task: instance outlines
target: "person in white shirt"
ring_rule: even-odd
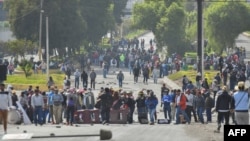
[[[115,73],[115,69],[117,65],[117,60],[114,58],[113,57],[110,61],[110,65],[113,71],[113,73]]]
[[[187,106],[185,111],[186,111],[187,114],[191,122],[191,116],[192,114],[191,113],[193,112],[193,117],[194,115],[195,122],[199,122],[198,121],[196,114],[196,111],[194,109],[194,101],[195,97],[193,93],[190,89],[187,89],[185,93],[186,96],[188,101],[186,103]]]
[[[43,124],[42,119],[42,111],[44,107],[44,101],[43,97],[40,93],[39,90],[36,89],[34,92],[36,93],[32,95],[31,100],[31,105],[33,109],[34,118],[34,122],[37,127],[37,123],[38,124],[42,125]]]
[[[4,90],[5,88],[5,84],[0,84],[0,119],[2,119],[2,122],[4,130],[4,134],[7,134],[7,126],[8,112],[9,108],[12,104],[11,94],[10,96],[9,92]]]
[[[47,64],[43,61],[40,65],[39,67],[41,68],[42,72],[42,74],[45,74],[46,72]]]
[[[74,71],[75,81],[75,88],[79,89],[77,88],[79,88],[80,78],[81,74],[77,68],[75,72]]]

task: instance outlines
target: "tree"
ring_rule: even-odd
[[[114,18],[117,24],[120,25],[122,23],[122,19],[120,19],[124,16],[123,11],[125,8],[128,1],[129,0],[113,0],[114,7],[113,8],[113,12]]]
[[[31,41],[20,39],[21,40],[16,40],[10,41],[6,43],[8,50],[8,52],[14,56],[19,56],[24,59],[26,53],[30,51],[33,51],[35,47],[35,46]]]
[[[24,59],[22,59],[20,63],[19,64],[19,65],[21,69],[21,71],[22,69],[24,73],[26,78],[29,76],[31,76],[32,72],[31,74],[32,65],[33,65],[31,61]]]
[[[149,0],[143,3],[139,3],[135,4],[135,5],[133,9],[133,18],[134,26],[140,29],[143,29],[150,30],[154,33],[156,32],[156,28],[157,22],[159,22],[161,17],[163,16],[166,9],[166,8],[164,5],[164,1],[160,0],[156,1],[152,0]]]
[[[167,46],[168,53],[176,53],[183,54],[185,51],[185,27],[184,20],[185,22],[185,13],[182,7],[178,6],[178,4],[176,3],[172,3],[170,7],[167,9],[166,14],[160,21],[158,25],[157,26],[157,31],[155,35],[156,35],[157,39]]]
[[[96,44],[107,32],[112,26],[114,22],[113,17],[113,10],[114,9],[110,10],[112,0],[52,0],[44,0],[43,6],[44,14],[43,20],[47,16],[49,17],[49,43],[50,51],[56,48],[60,55],[65,54],[65,47],[69,47],[69,51],[74,50],[72,51],[79,50],[81,45],[84,43],[90,44],[88,43]],[[6,10],[8,10],[11,29],[18,40],[19,39],[25,39],[34,42],[38,41],[39,26],[40,4],[40,0],[9,0],[4,2]],[[46,34],[45,19],[42,23],[42,47],[45,48],[46,38]]]
[[[250,27],[249,28],[250,21],[245,19],[250,19],[250,10],[249,5],[248,5],[243,2],[226,2],[222,3],[215,3],[210,6],[206,11],[206,16],[205,29],[207,37],[208,37],[209,45],[211,47],[220,54],[221,54],[224,49],[228,47],[231,48],[235,45],[235,40],[238,36],[240,34],[245,31],[249,31]]]

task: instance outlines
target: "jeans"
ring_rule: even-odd
[[[103,78],[106,78],[107,73],[107,69],[103,69]]]
[[[106,121],[104,122],[109,123],[110,115],[110,108],[101,108],[101,114],[102,122]]]
[[[163,111],[164,109],[164,115],[165,119],[167,119],[171,120],[172,119],[171,114],[171,109],[170,105],[166,105],[168,106],[164,106]]]
[[[73,124],[74,120],[74,116],[75,108],[74,106],[68,106],[67,109],[67,120],[66,118],[67,122],[68,123]]]
[[[192,107],[194,106],[187,105],[187,106],[186,110],[185,110],[191,122],[192,116],[191,112],[192,114],[193,112],[193,115],[196,123],[198,120],[197,121],[196,110]]]
[[[150,109],[148,107],[148,110],[150,118],[150,122],[153,123],[154,123],[154,119],[155,121],[154,117],[156,110],[156,108]]]
[[[124,81],[120,79],[118,80],[119,86],[121,89],[122,87],[122,81]]]
[[[184,109],[183,111],[180,106],[177,106],[176,117],[176,124],[180,124],[180,119],[179,115],[182,114],[187,122],[190,123],[190,120],[187,115]]]
[[[48,109],[44,109],[42,112],[42,121],[44,125],[46,122],[46,118],[49,113],[49,110]]]
[[[95,80],[91,80],[91,88],[95,89]]]
[[[198,117],[201,123],[204,123],[203,113],[204,109],[204,107],[197,107],[197,111]]]
[[[212,122],[212,117],[211,108],[206,108],[206,109],[207,122]]]
[[[88,88],[88,81],[87,80],[83,80],[82,82],[83,88]]]
[[[79,88],[79,77],[76,77],[75,80],[75,88]]]
[[[37,124],[42,124],[42,106],[35,106],[34,109],[34,123],[36,124],[39,123]]]

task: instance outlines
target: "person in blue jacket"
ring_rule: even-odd
[[[149,111],[150,121],[150,125],[154,125],[154,120],[155,122],[154,115],[156,111],[156,107],[158,104],[158,100],[156,96],[155,96],[153,91],[151,91],[149,97],[148,96],[146,100],[145,101],[146,106],[147,104],[148,113]]]

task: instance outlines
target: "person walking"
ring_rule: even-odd
[[[154,84],[157,84],[157,82],[159,74],[159,69],[156,67],[155,66],[152,72],[153,80],[154,80]]]
[[[75,88],[79,89],[77,88],[79,88],[80,78],[81,74],[77,68],[75,72],[74,71],[75,83]]]
[[[89,75],[90,77],[91,89],[94,89],[95,91],[95,84],[96,74],[93,68],[91,72]]]
[[[48,88],[54,86],[55,84],[55,83],[52,76],[50,76],[48,81],[47,84]]]
[[[138,66],[136,65],[134,65],[133,72],[134,78],[134,82],[135,84],[138,83],[138,79],[140,72],[140,70]]]
[[[250,97],[249,92],[248,94],[245,90],[244,92],[245,88],[245,83],[243,81],[239,81],[241,82],[238,82],[238,91],[233,94],[233,98],[235,102],[235,115],[236,123],[239,125],[249,125],[249,110],[248,110],[250,105],[249,101]]]
[[[83,88],[87,88],[88,86],[88,75],[84,69],[83,72],[81,74],[81,79],[83,87]]]
[[[202,93],[199,89],[196,93],[196,98],[195,96],[194,105],[196,106],[194,106],[197,111],[197,113],[199,120],[202,124],[204,124],[203,111],[204,113],[205,107],[205,101],[204,94],[202,94]]]
[[[218,126],[217,125],[217,130],[216,130],[213,132],[219,133],[220,131],[222,121],[225,119],[225,125],[229,125],[229,120],[230,110],[233,110],[235,107],[234,103],[234,99],[229,94],[227,90],[227,87],[225,86],[223,86],[222,90],[222,94],[218,95],[218,97],[216,101],[216,105],[215,108],[216,112],[218,112],[217,118],[217,122]]]
[[[214,100],[209,92],[208,95],[205,100],[205,107],[207,119],[207,123],[211,123],[212,121],[212,109],[214,106]]]
[[[144,84],[148,84],[149,73],[149,69],[146,65],[143,69],[143,82]]]
[[[119,86],[119,88],[122,88],[123,81],[124,79],[124,75],[121,69],[117,75],[117,78]]]
[[[5,84],[0,84],[0,118],[2,121],[3,126],[4,130],[4,134],[7,134],[7,125],[8,115],[8,111],[11,105],[12,105],[12,101],[11,96],[9,93],[10,92],[5,91]]]

